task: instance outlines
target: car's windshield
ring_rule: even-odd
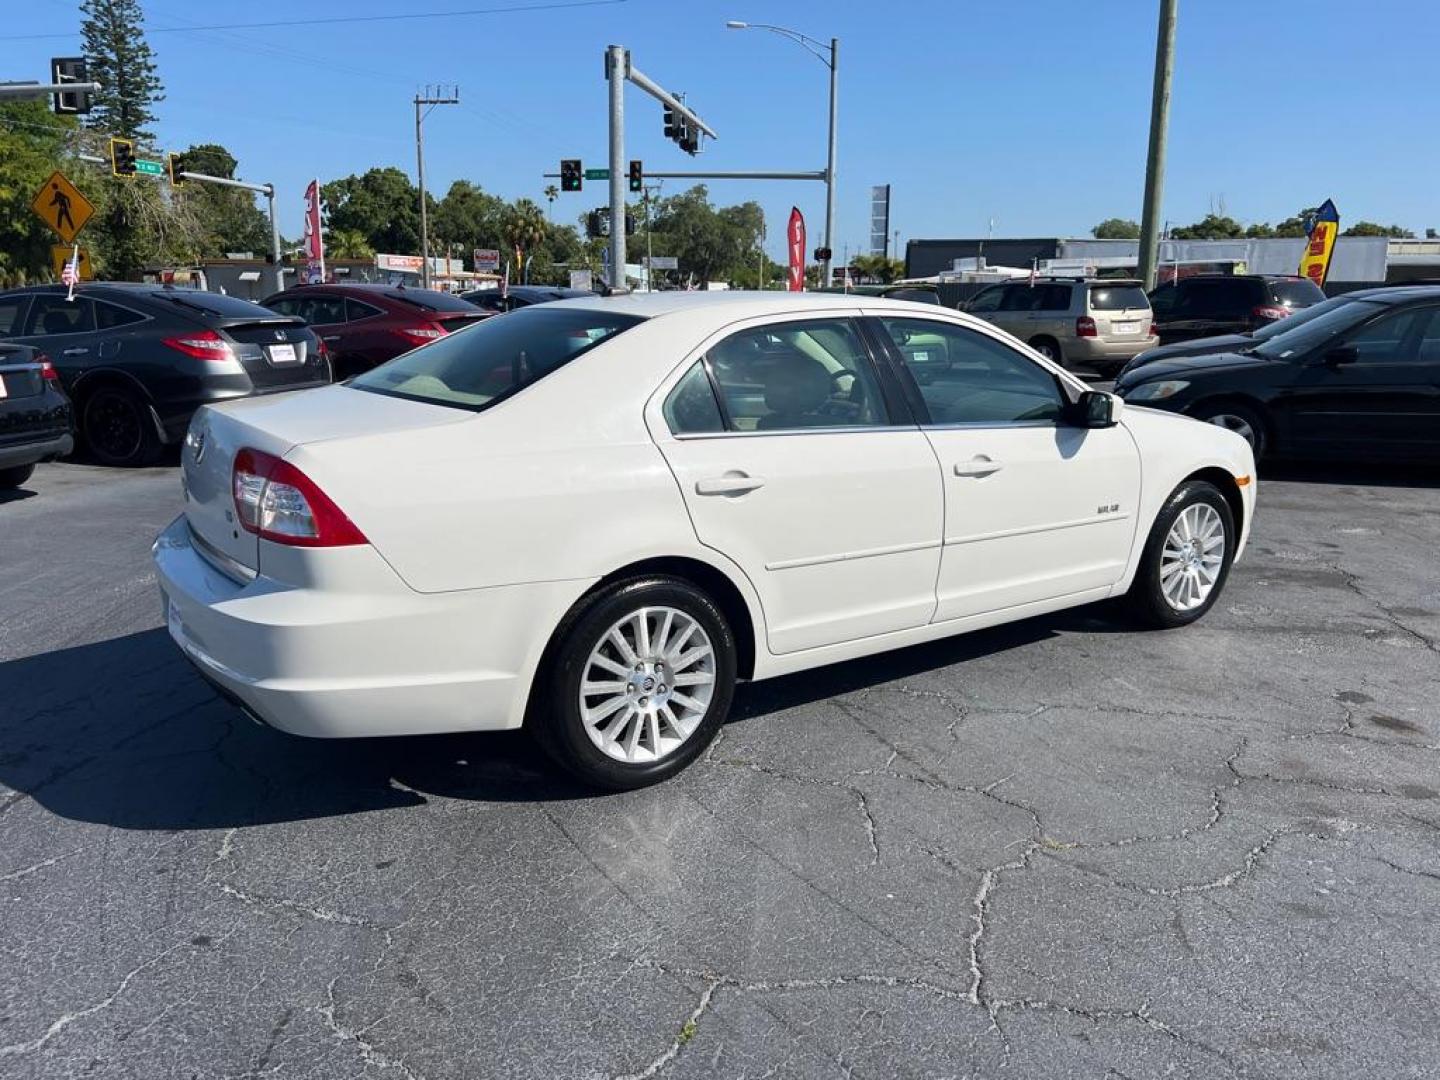
[[[349,385],[359,389],[477,411],[533,383],[608,338],[642,321],[639,317],[600,310],[553,305],[542,305],[521,309],[502,318],[487,319],[399,357],[352,380]]]
[[[1316,318],[1347,304],[1354,302],[1355,298],[1341,295],[1299,310],[1288,317],[1268,323],[1251,334],[1252,339],[1257,342],[1265,341],[1282,333],[1288,332]]]
[[[1288,324],[1283,330],[1253,347],[1253,353],[1272,359],[1285,359],[1307,353],[1383,309],[1386,305],[1364,300],[1354,300],[1308,319],[1303,319],[1298,315],[1283,320],[1281,325]]]

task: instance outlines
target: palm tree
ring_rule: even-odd
[[[514,279],[519,280],[524,275],[526,252],[543,242],[547,235],[548,225],[544,212],[531,200],[522,198],[506,209],[501,226],[501,234],[514,253]]]
[[[374,256],[374,251],[361,231],[354,229],[338,229],[331,230],[326,240],[326,249],[330,257],[342,259],[365,259]]]
[[[547,219],[553,211],[553,204],[559,193],[558,188],[552,184],[545,187],[544,194],[547,200]]]

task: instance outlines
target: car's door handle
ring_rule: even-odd
[[[337,334],[331,335],[322,335],[322,340],[329,342],[337,341],[341,340],[341,335]]]
[[[62,351],[61,356],[77,356],[88,355],[90,350],[86,347],[71,347]]]
[[[727,495],[741,495],[762,487],[766,481],[762,478],[748,475],[737,470],[718,477],[707,478],[697,481],[695,487],[696,493],[702,496]]]
[[[985,477],[997,472],[1003,468],[1003,464],[984,456],[978,456],[966,463],[956,463],[953,467],[954,475],[962,477]]]

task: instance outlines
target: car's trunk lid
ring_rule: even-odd
[[[301,319],[281,316],[274,316],[247,322],[225,321],[217,329],[231,340],[234,353],[257,389],[268,390],[328,382],[328,368],[316,345],[316,337]]]
[[[182,453],[187,520],[202,553],[217,569],[235,576],[260,570],[258,538],[242,528],[236,518],[231,484],[234,461],[240,449],[249,448],[282,458],[297,445],[462,422],[473,417],[469,412],[337,386],[302,393],[254,397],[200,409],[193,420]]]

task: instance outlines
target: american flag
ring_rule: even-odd
[[[61,282],[68,287],[67,300],[73,300],[74,287],[80,280],[78,265],[78,244],[73,248],[71,257],[64,264],[61,275]]]

